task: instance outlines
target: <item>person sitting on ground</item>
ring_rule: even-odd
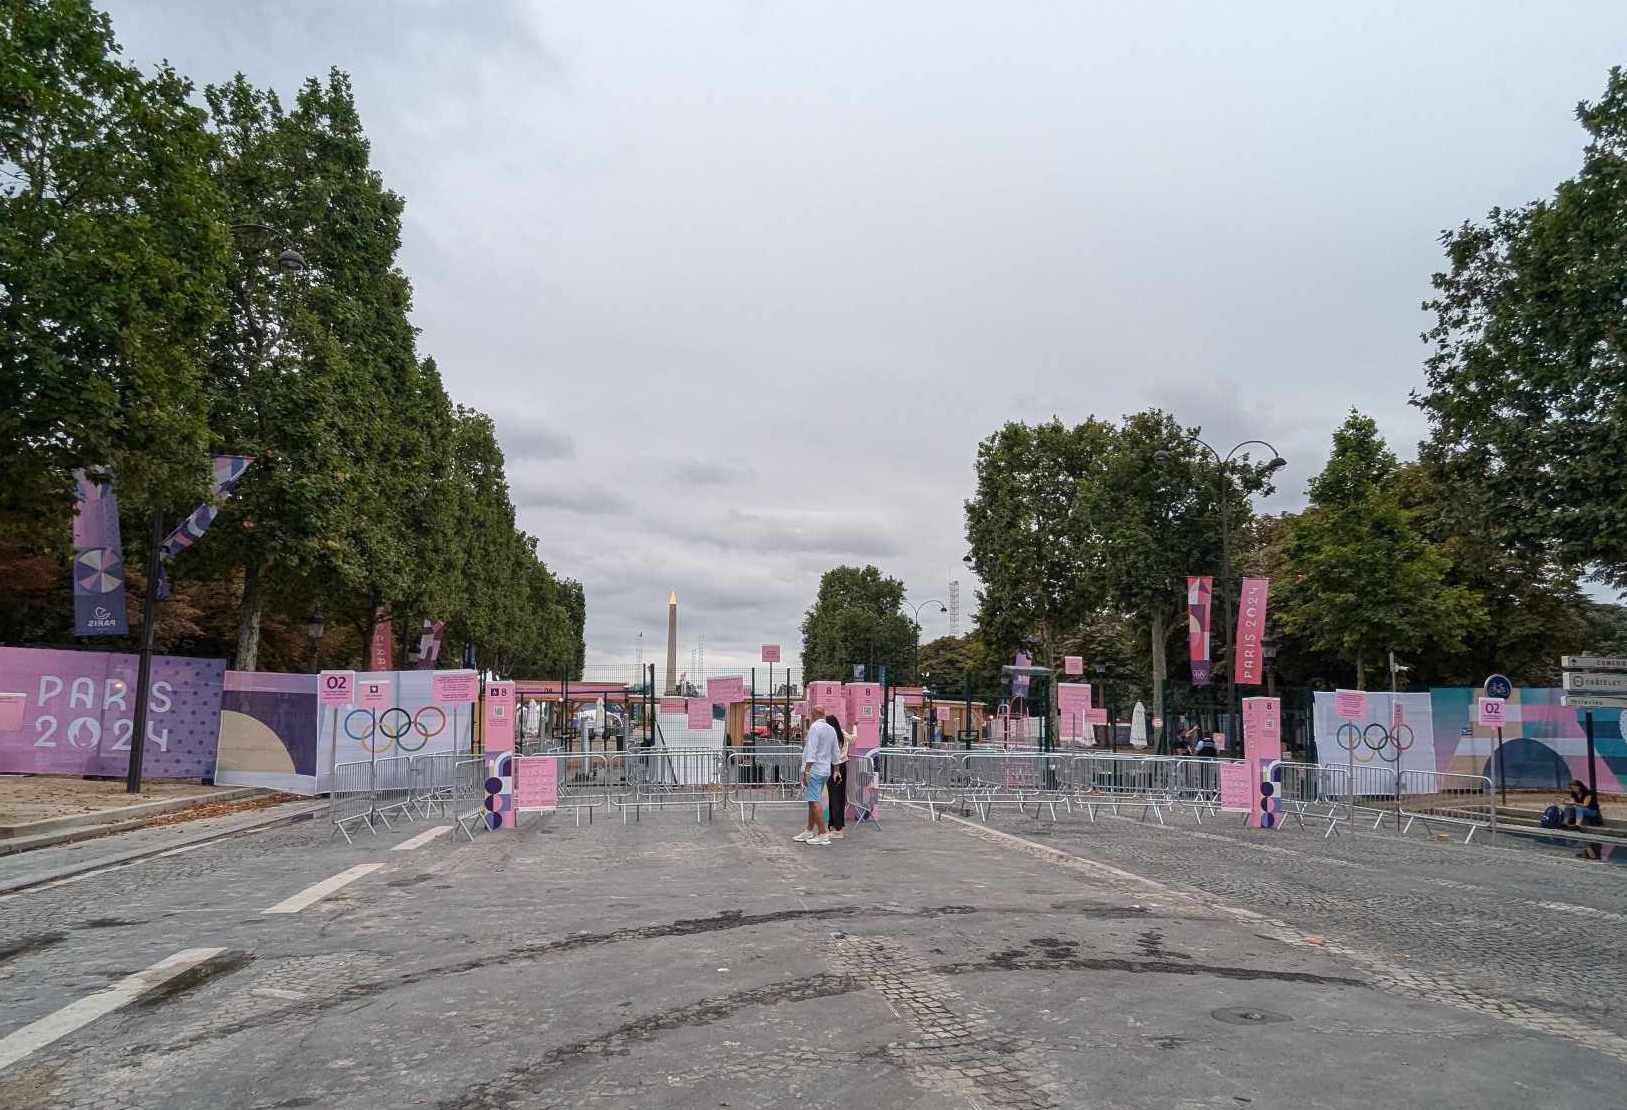
[[[1584,824],[1591,825],[1602,825],[1602,817],[1597,794],[1580,780],[1573,779],[1570,784],[1568,794],[1570,803],[1564,807],[1563,826],[1569,828],[1577,828]]]

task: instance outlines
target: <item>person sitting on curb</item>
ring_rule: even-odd
[[[1563,826],[1569,828],[1578,828],[1585,824],[1595,826],[1602,825],[1602,815],[1597,794],[1579,779],[1572,779],[1569,789],[1569,803],[1564,807]]]

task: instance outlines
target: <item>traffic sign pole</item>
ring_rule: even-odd
[[[1585,713],[1585,729],[1588,771],[1588,781],[1589,791],[1597,801],[1596,784],[1596,770],[1594,728],[1594,714],[1592,709],[1588,709]]]

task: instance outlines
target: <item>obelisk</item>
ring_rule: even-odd
[[[678,695],[677,653],[677,624],[678,600],[675,591],[669,593],[668,610],[668,626],[666,668],[666,694],[671,695]]]

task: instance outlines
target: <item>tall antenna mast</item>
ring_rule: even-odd
[[[952,636],[956,638],[960,637],[960,618],[961,614],[960,597],[960,584],[958,579],[949,581],[949,590],[950,630]]]

